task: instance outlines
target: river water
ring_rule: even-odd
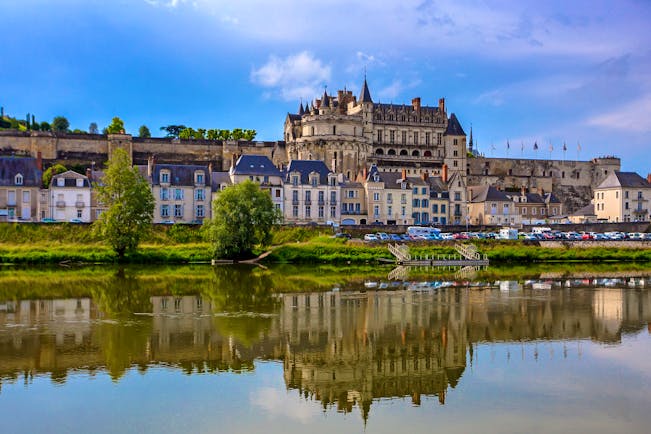
[[[321,433],[344,432],[393,433],[397,432],[496,433],[648,433],[651,425],[651,271],[571,269],[465,275],[429,276],[425,273],[399,273],[403,280],[387,280],[388,270],[315,268],[290,268],[183,267],[155,269],[0,270],[0,433]]]

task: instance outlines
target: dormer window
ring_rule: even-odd
[[[297,186],[299,182],[298,183],[299,178],[298,175],[292,175],[291,179],[292,181],[292,185]]]
[[[19,173],[19,174],[16,175],[14,181],[15,181],[15,185],[23,185],[23,181],[24,181],[23,175]]]
[[[373,178],[374,182],[379,182],[379,176],[378,174],[374,174]]]
[[[161,171],[160,174],[160,183],[163,184],[169,184],[170,182],[170,172],[168,171]]]
[[[199,171],[195,172],[195,184],[200,185],[204,185],[205,183],[205,176],[203,171]]]
[[[61,177],[57,179],[57,186],[59,187],[63,187],[65,184],[65,179]]]
[[[317,187],[318,183],[318,175],[312,175],[310,179],[310,182],[313,187]]]
[[[76,179],[76,186],[79,187],[83,187],[83,179]]]
[[[329,179],[329,182],[330,186],[335,186],[336,184],[336,178],[335,176],[331,176]]]

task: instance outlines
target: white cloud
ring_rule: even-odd
[[[304,97],[310,98],[318,93],[319,89],[331,79],[331,67],[325,64],[319,59],[315,58],[313,54],[307,51],[281,58],[272,55],[266,63],[257,69],[253,69],[250,76],[252,82],[266,88],[271,89],[284,100],[294,100]]]
[[[636,100],[610,110],[609,112],[594,116],[585,121],[587,125],[612,130],[618,130],[639,133],[646,133],[651,132],[651,125],[648,120],[651,119],[651,94],[646,94]]]
[[[269,387],[264,387],[250,394],[250,401],[252,405],[259,407],[265,411],[271,416],[288,418],[299,422],[305,424],[309,423],[321,413],[318,406],[306,401],[302,401],[298,395],[291,396],[285,391]]]
[[[397,98],[403,96],[403,92],[416,87],[421,83],[421,79],[415,79],[407,83],[406,83],[399,79],[394,79],[388,86],[381,88],[377,91],[377,95],[379,99],[383,100]]]

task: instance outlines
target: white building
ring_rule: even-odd
[[[79,174],[73,171],[68,171],[53,176],[50,184],[49,193],[49,203],[50,211],[49,215],[55,220],[63,222],[91,222],[91,187],[90,182],[87,176]]]

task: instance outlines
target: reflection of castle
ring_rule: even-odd
[[[651,320],[651,298],[647,290],[606,287],[575,287],[566,285],[550,290],[539,290],[537,285],[508,285],[487,289],[450,288],[417,292],[407,290],[358,292],[340,291],[281,295],[279,308],[271,315],[257,316],[220,313],[212,300],[198,296],[151,296],[152,315],[135,316],[128,326],[106,320],[91,299],[37,300],[0,303],[0,378],[7,379],[49,373],[55,381],[64,381],[68,370],[81,368],[89,370],[105,369],[117,379],[130,367],[163,363],[189,371],[251,370],[256,358],[282,360],[284,377],[288,387],[319,400],[325,406],[336,406],[342,411],[349,411],[358,404],[366,418],[372,401],[379,398],[409,397],[418,405],[422,395],[435,396],[443,403],[449,387],[455,387],[465,371],[469,353],[477,342],[582,339],[591,339],[603,342],[618,342],[623,332],[642,330]]]

